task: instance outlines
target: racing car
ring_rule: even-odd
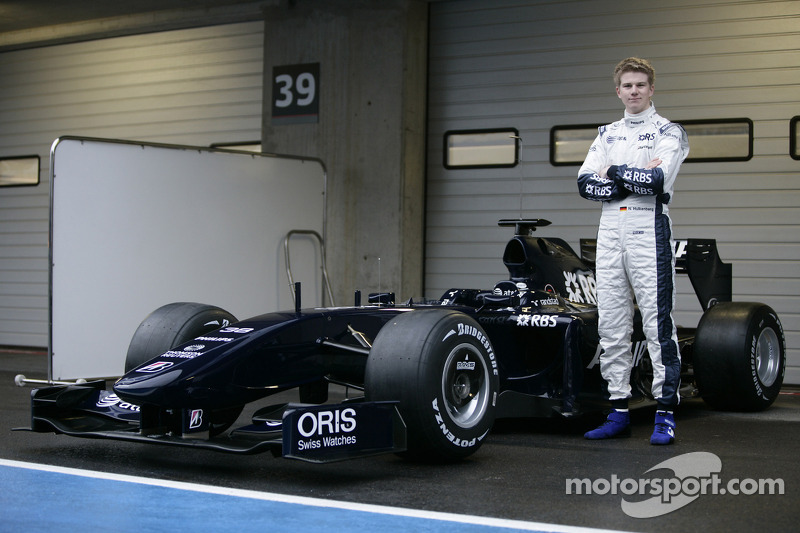
[[[600,376],[594,272],[594,240],[582,240],[580,256],[563,239],[534,236],[537,229],[551,224],[545,219],[502,220],[498,223],[515,231],[502,256],[510,277],[487,289],[453,288],[436,300],[396,302],[392,293],[371,294],[363,304],[357,290],[352,307],[302,308],[299,283],[295,288],[295,308],[240,320],[214,305],[181,302],[164,305],[145,318],[134,334],[126,357],[125,374],[107,391],[105,381],[44,387],[32,391],[31,431],[203,448],[234,453],[272,452],[276,455],[320,463],[383,453],[446,461],[465,458],[481,447],[497,418],[573,416],[607,407],[606,383]],[[687,274],[704,311],[697,327],[678,327],[682,366],[682,396],[701,396],[713,409],[764,410],[777,398],[785,371],[785,343],[781,322],[773,309],[762,303],[732,302],[731,265],[721,262],[714,239],[692,239],[676,242],[676,272]],[[635,404],[651,405],[652,370],[637,310],[633,339],[635,365],[631,380]],[[271,395],[292,389],[299,390],[299,402],[258,406],[245,424],[232,430],[246,405],[260,405]],[[357,393],[339,403],[327,404],[329,384],[343,385]]]

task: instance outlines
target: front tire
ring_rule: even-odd
[[[218,307],[199,303],[177,302],[160,307],[145,318],[132,337],[126,357],[125,368],[126,373],[179,345],[237,321],[233,315]],[[232,406],[228,408],[209,410],[209,433],[213,437],[223,432],[235,422],[244,406]]]
[[[145,318],[134,333],[130,343],[126,357],[125,368],[126,373],[155,357],[164,353],[170,349],[211,331],[221,328],[237,321],[233,315],[222,309],[214,306],[198,303],[178,302],[165,305],[157,309]]]
[[[419,459],[447,461],[465,458],[478,450],[493,424],[499,384],[494,351],[484,331],[473,318],[453,310],[430,309],[401,313],[386,324],[375,338],[366,366],[365,393],[367,401],[398,400],[400,412],[408,429],[408,455]]]
[[[695,378],[702,397],[707,404],[714,408],[723,410],[756,411],[764,410],[774,402],[780,392],[785,370],[785,342],[782,326],[776,313],[769,306],[759,303],[729,302],[718,304],[705,312],[698,325],[693,352]]]

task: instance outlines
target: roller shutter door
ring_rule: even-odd
[[[676,238],[716,237],[722,259],[733,264],[735,300],[763,301],[777,310],[783,320],[789,357],[786,382],[800,383],[800,163],[789,156],[789,123],[800,111],[800,1],[736,2],[682,0],[666,3],[602,1],[571,1],[463,0],[431,4],[425,291],[428,296],[437,297],[450,287],[490,287],[508,275],[500,259],[510,230],[495,226],[499,218],[548,218],[554,224],[538,234],[563,237],[577,249],[579,238],[595,236],[600,207],[579,197],[576,190],[577,166],[556,167],[549,164],[549,132],[556,125],[606,123],[620,118],[623,109],[614,92],[611,71],[618,60],[633,55],[649,58],[657,69],[655,103],[660,113],[674,121],[747,117],[754,123],[753,158],[745,162],[685,163],[679,176],[671,210]],[[443,136],[446,131],[515,127],[522,137],[522,163],[514,168],[446,170],[443,165]],[[701,312],[687,281],[679,283],[678,323],[695,326]]]
[[[177,144],[208,145],[212,143],[260,140],[262,103],[263,25],[260,21],[124,37],[0,53],[0,157],[37,155],[41,158],[40,184],[35,187],[0,188],[0,345],[45,347],[48,339],[49,148],[56,137],[67,135],[130,139]]]

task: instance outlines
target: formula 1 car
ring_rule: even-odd
[[[606,407],[607,390],[600,375],[592,241],[582,241],[580,257],[563,239],[533,236],[549,220],[500,220],[500,225],[516,229],[502,256],[510,277],[487,290],[455,288],[436,300],[395,304],[392,293],[370,295],[364,306],[357,291],[353,307],[302,309],[298,284],[294,310],[275,312],[240,321],[218,307],[194,303],[170,303],[149,315],[135,332],[127,355],[125,375],[107,391],[103,381],[40,388],[32,391],[32,431],[206,448],[235,453],[254,453],[266,450],[285,457],[322,462],[387,452],[438,460],[454,460],[473,454],[483,443],[497,418],[571,416]],[[677,273],[687,273],[705,312],[696,328],[679,328],[683,396],[701,395],[714,409],[765,410],[775,399],[783,382],[786,344],[778,315],[765,304],[731,302],[731,266],[720,261],[714,240],[690,240],[677,242]],[[631,378],[635,401],[651,404],[652,371],[638,311],[633,337],[635,369]],[[230,430],[246,404],[298,387],[300,402],[259,408],[247,425]],[[334,405],[326,404],[330,382],[364,393]]]

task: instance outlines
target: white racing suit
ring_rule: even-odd
[[[600,356],[601,373],[607,383],[610,400],[618,407],[625,407],[631,394],[630,380],[633,363],[631,344],[634,311],[631,287],[641,313],[644,331],[653,368],[652,394],[658,400],[659,408],[670,409],[679,404],[680,370],[681,366],[675,325],[672,315],[675,299],[674,249],[668,208],[679,167],[689,153],[688,138],[683,128],[659,116],[652,105],[647,111],[634,115],[625,114],[623,120],[601,127],[579,172],[578,185],[581,197],[603,202],[597,238],[596,275],[599,317],[598,327],[602,352]],[[662,161],[655,169],[644,169],[655,157]],[[602,169],[610,165],[607,176],[599,176]]]

